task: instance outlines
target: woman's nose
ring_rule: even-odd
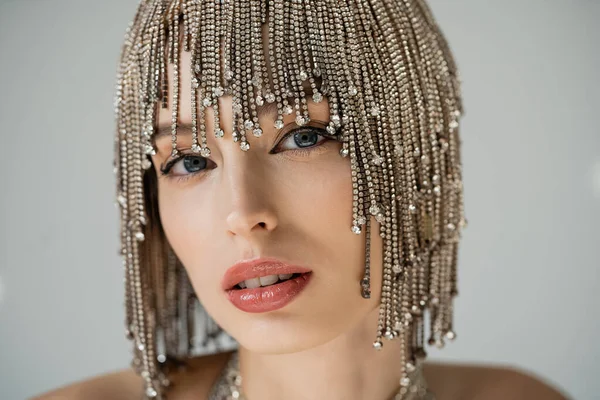
[[[228,207],[226,222],[227,228],[230,234],[248,237],[257,233],[273,231],[278,223],[276,214],[275,203],[276,199],[270,194],[274,192],[267,189],[270,185],[268,177],[260,163],[251,153],[243,153],[235,162],[224,168],[225,185],[227,189]],[[235,150],[241,153],[239,149]]]

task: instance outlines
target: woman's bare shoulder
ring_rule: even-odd
[[[546,381],[531,373],[517,368],[505,366],[493,366],[469,364],[434,363],[426,362],[423,369],[428,384],[438,400],[452,400],[469,398],[485,400],[502,400],[506,399],[519,400],[541,399],[550,400],[567,400],[566,396]]]
[[[102,400],[106,399],[121,400],[140,400],[143,393],[143,383],[141,378],[131,369],[125,369],[106,374],[100,375],[66,385],[48,392],[39,395],[29,400]]]
[[[30,400],[138,400],[143,396],[144,386],[142,378],[131,369],[125,369],[106,374],[97,376],[84,380],[72,383],[32,398]],[[168,394],[170,399],[177,400],[196,400],[207,397],[214,383],[227,362],[231,353],[220,353],[195,357],[187,361],[184,367],[176,369],[168,375],[170,383]]]

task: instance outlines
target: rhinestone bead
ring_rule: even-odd
[[[383,345],[381,341],[379,340],[378,340],[373,343],[373,347],[377,350],[381,350],[381,349]]]
[[[380,213],[375,216],[376,221],[381,224],[382,223],[385,221],[385,217],[384,214]]]
[[[212,102],[213,101],[209,98],[204,98],[203,103],[204,107],[208,107],[211,106]]]
[[[148,387],[146,390],[146,394],[148,397],[152,397],[152,398],[157,396],[157,394],[156,390],[152,387]]]
[[[275,125],[274,123],[275,128],[280,129],[284,127],[284,123],[283,120],[279,119],[277,121],[276,119]]]
[[[249,143],[245,141],[244,141],[240,143],[240,146],[241,150],[246,151],[248,151],[250,147]]]
[[[253,135],[256,137],[261,137],[263,132],[261,128],[257,128],[253,130]]]
[[[333,115],[330,117],[330,121],[334,124],[339,127],[340,125],[341,120],[339,116],[340,115]]]
[[[304,116],[300,115],[298,115],[295,120],[296,124],[300,126],[306,125],[307,121],[308,122],[306,118]]]
[[[226,70],[224,74],[225,79],[227,80],[231,80],[233,77],[233,72],[230,70]]]
[[[406,363],[405,367],[407,371],[408,372],[410,373],[415,371],[416,369],[416,368],[415,364],[414,364],[410,362]]]
[[[406,387],[408,387],[410,384],[410,379],[407,377],[402,377],[400,381],[401,386]]]
[[[343,157],[347,157],[349,154],[349,150],[347,148],[344,148],[340,149],[340,155]]]
[[[198,79],[194,77],[194,79],[193,77],[191,81],[192,83],[192,87],[195,89],[199,88],[200,84]]]
[[[157,357],[157,361],[160,363],[164,363],[166,360],[166,356],[163,354],[159,354]]]
[[[385,159],[381,156],[377,154],[376,153],[373,157],[372,162],[373,160],[373,164],[379,166],[383,164],[384,160]]]
[[[437,196],[439,196],[441,193],[441,187],[439,186],[435,186],[433,190],[434,194]]]
[[[142,168],[146,170],[150,168],[152,165],[151,161],[147,159],[143,159],[141,164]]]
[[[250,120],[246,120],[244,123],[245,128],[248,130],[252,129],[254,127],[254,123]]]
[[[358,91],[356,87],[352,85],[348,87],[348,92],[350,96],[354,96],[357,95]]]
[[[126,206],[127,202],[127,200],[125,196],[121,195],[120,194],[117,198],[118,203],[122,206]]]
[[[414,150],[413,154],[415,157],[419,157],[421,155],[421,151],[420,148],[416,147]]]
[[[456,227],[453,223],[449,223],[448,225],[447,223],[447,230],[450,231],[455,231]]]
[[[198,144],[194,144],[191,148],[192,152],[195,153],[200,153],[201,149],[201,148]]]
[[[178,151],[177,149],[172,149],[171,153],[171,157],[177,157],[179,152]]]
[[[214,88],[213,92],[214,96],[219,97],[223,95],[224,93],[224,92],[223,88],[219,86],[219,87]]]
[[[301,81],[306,81],[304,80],[308,79],[308,73],[307,75],[306,71],[302,70],[299,74],[299,77]]]
[[[355,225],[353,226],[352,227],[352,231],[353,233],[358,235],[362,232],[360,227]]]
[[[256,97],[255,103],[259,106],[263,106],[264,104],[264,98],[260,95]]]
[[[232,106],[232,108],[234,113],[240,114],[242,111],[242,105],[238,103],[237,103]]]
[[[156,155],[156,152],[152,145],[147,145],[144,150],[145,154],[148,155],[152,155],[150,156]]]
[[[412,214],[416,214],[417,212],[417,208],[414,204],[410,204],[409,207],[409,212]]]
[[[283,113],[287,115],[288,115],[292,114],[293,110],[293,108],[289,105],[285,105],[283,109]]]
[[[275,100],[275,95],[272,93],[267,93],[265,97],[266,101],[269,103],[273,103]]]
[[[392,332],[393,331],[387,330],[384,335],[386,339],[391,340],[395,337],[394,336]]]
[[[371,205],[370,209],[369,207],[369,212],[370,214],[375,216],[376,215],[379,213],[380,213],[380,209],[378,205],[374,204],[375,205]]]
[[[451,340],[455,340],[456,338],[456,333],[454,331],[450,330],[445,334],[445,335],[447,339]]]
[[[145,237],[144,233],[142,232],[137,232],[135,235],[136,240],[140,241],[144,241]]]
[[[323,97],[321,93],[317,92],[315,93],[314,93],[312,98],[315,103],[320,103],[323,99]]]
[[[459,123],[455,120],[454,120],[450,122],[449,126],[451,129],[455,129],[459,127]]]
[[[432,182],[437,185],[438,184],[439,184],[441,180],[440,175],[436,174],[432,176]]]
[[[401,266],[396,264],[392,268],[393,272],[397,274],[401,273]]]
[[[366,217],[362,216],[357,219],[357,223],[360,225],[362,225],[366,224]]]
[[[331,135],[335,135],[336,133],[336,128],[333,124],[329,124],[326,129],[329,134]]]
[[[205,148],[202,148],[200,153],[202,157],[210,157],[211,153],[211,150],[207,147],[203,147]]]
[[[379,116],[381,113],[379,107],[375,106],[372,106],[370,112],[372,116]]]

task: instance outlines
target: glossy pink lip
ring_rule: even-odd
[[[310,269],[294,265],[290,265],[278,260],[261,258],[237,263],[227,270],[222,282],[222,286],[232,304],[242,311],[253,313],[258,313],[272,311],[283,307],[296,298],[309,282],[312,274]],[[302,274],[294,278],[265,287],[239,289],[234,287],[244,280],[277,274]]]

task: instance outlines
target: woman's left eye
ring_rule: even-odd
[[[295,150],[313,147],[327,140],[328,138],[321,134],[319,129],[311,128],[305,129],[298,129],[287,134],[277,147],[277,150]]]

